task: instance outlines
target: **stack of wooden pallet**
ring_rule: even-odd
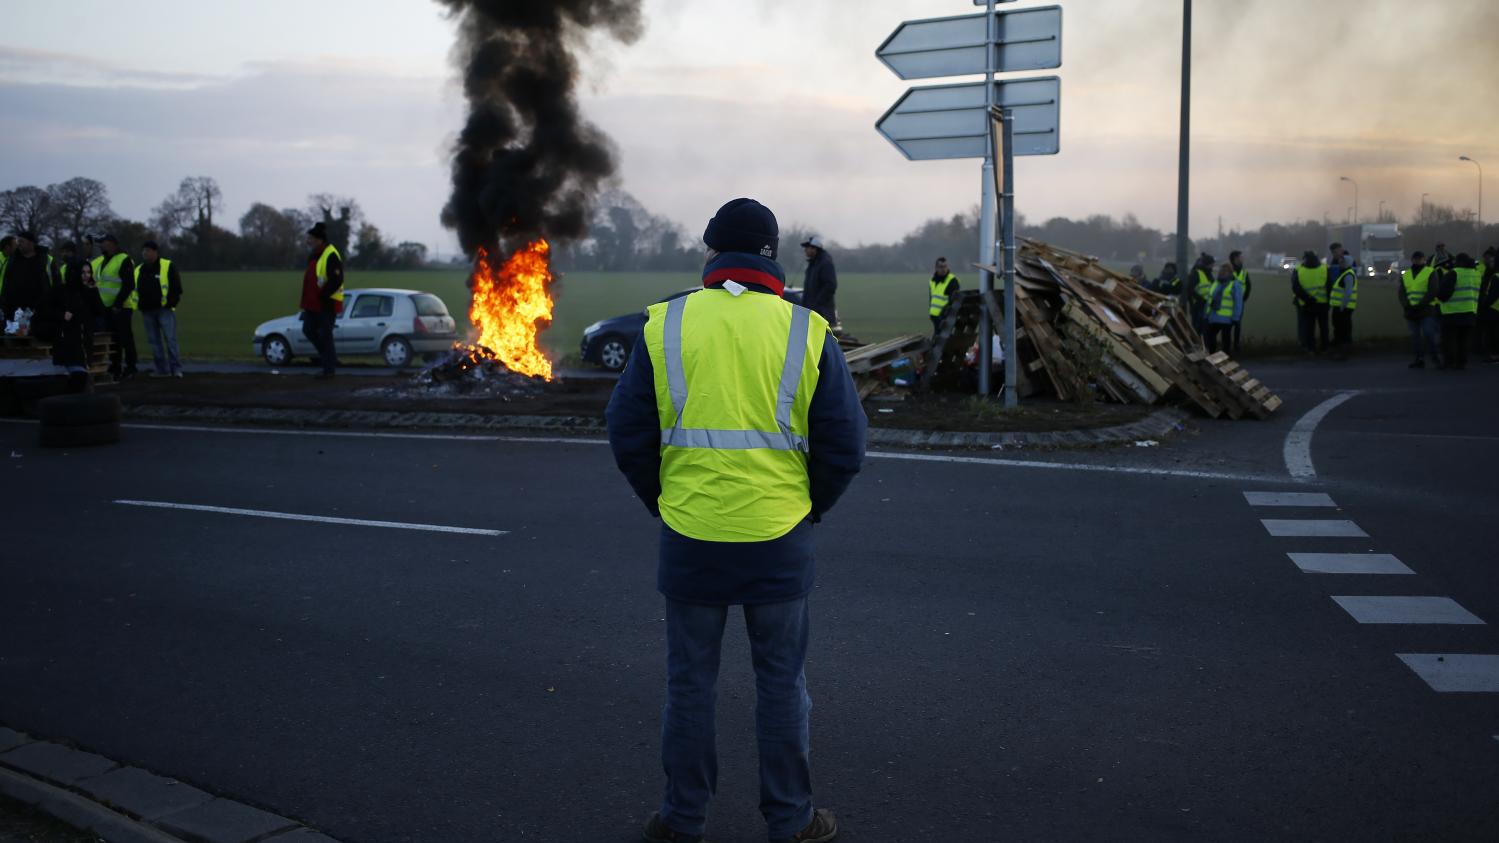
[[[51,342],[34,336],[0,335],[0,358],[20,360],[50,361],[52,355]],[[94,378],[96,384],[108,383],[112,380],[108,374],[109,364],[109,357],[114,347],[113,335],[108,332],[98,332],[93,335],[88,361],[88,367]]]

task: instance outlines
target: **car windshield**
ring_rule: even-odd
[[[430,317],[444,317],[450,315],[443,301],[435,295],[427,294],[418,294],[411,297],[419,316]]]

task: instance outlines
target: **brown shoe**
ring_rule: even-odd
[[[816,809],[809,825],[797,834],[789,838],[772,839],[772,843],[826,843],[835,839],[838,833],[838,827],[836,819],[832,812],[826,809]]]
[[[642,839],[648,843],[706,843],[701,835],[691,835],[676,831],[667,826],[661,818],[659,812],[651,814],[642,832]]]

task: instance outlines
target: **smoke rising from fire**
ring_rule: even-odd
[[[455,230],[466,254],[540,237],[567,239],[584,235],[594,192],[615,170],[615,158],[609,138],[580,115],[575,89],[579,76],[577,53],[591,32],[601,30],[626,43],[634,40],[641,32],[640,0],[437,0],[457,18],[460,42],[454,51],[470,113],[453,149],[452,190],[441,217],[444,225]]]

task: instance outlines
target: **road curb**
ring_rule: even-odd
[[[93,833],[112,843],[333,843],[337,841],[288,818],[221,797],[155,774],[53,742],[35,740],[20,732],[0,726],[0,793],[30,806],[70,826]]]
[[[398,429],[437,429],[479,431],[521,431],[580,434],[605,434],[603,419],[575,416],[497,415],[466,413],[199,407],[182,405],[137,405],[124,408],[124,417],[133,421],[206,423],[232,425],[254,424],[315,428],[378,427]],[[1088,447],[1164,438],[1178,430],[1189,414],[1177,408],[1165,408],[1133,423],[1092,429],[1034,432],[979,432],[912,430],[871,427],[868,434],[868,444],[899,447],[1042,448]]]

